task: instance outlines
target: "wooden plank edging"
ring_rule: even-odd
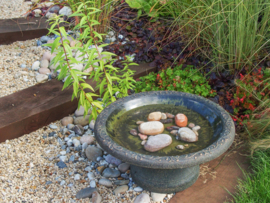
[[[17,41],[23,41],[32,39],[39,38],[44,35],[47,35],[49,31],[47,30],[50,26],[47,18],[43,17],[38,17],[40,18],[23,18],[5,19],[1,19],[0,22],[0,45],[5,44],[10,44]],[[68,27],[68,24],[61,24],[66,27]]]
[[[73,90],[69,88],[62,91],[63,83],[60,81],[52,80],[45,83],[39,84],[17,92],[13,94],[0,98],[0,142],[3,142],[8,139],[13,139],[32,132],[57,120],[74,113],[78,105],[77,100],[71,101],[71,97]],[[148,73],[153,71],[157,68],[149,67],[149,64],[141,64],[138,66],[130,66],[131,69],[136,71],[133,77],[135,79],[148,74]],[[88,83],[94,85],[93,81],[87,80]]]

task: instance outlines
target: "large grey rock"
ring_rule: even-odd
[[[98,157],[102,156],[102,151],[101,149],[94,146],[88,146],[85,151],[86,157],[87,155],[88,160],[92,161],[96,161],[97,157]]]
[[[144,149],[150,152],[155,152],[160,150],[168,146],[172,143],[172,139],[170,135],[164,134],[160,134],[155,136],[150,136],[144,146]]]
[[[84,189],[83,189],[77,192],[76,197],[78,199],[88,198],[91,197],[94,191],[97,191],[96,188],[93,188],[89,187]]]
[[[76,125],[80,125],[84,126],[89,124],[89,117],[91,116],[87,116],[85,117],[82,116],[74,118],[74,124]]]
[[[150,199],[149,195],[145,193],[140,193],[142,194],[138,195],[134,201],[134,203],[150,203]]]
[[[117,170],[111,168],[107,168],[103,171],[102,176],[104,177],[111,178],[115,178],[120,176],[120,172]]]

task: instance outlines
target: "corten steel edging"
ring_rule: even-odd
[[[38,18],[24,18],[4,19],[0,20],[0,45],[3,44],[9,44],[18,41],[23,41],[38,38],[44,35],[47,35],[49,31],[47,30],[50,26],[49,22],[47,21],[48,19],[44,17],[40,17]],[[68,27],[68,24],[63,23],[62,26]]]
[[[71,97],[73,90],[72,88],[66,89],[62,91],[63,83],[60,81],[52,80],[45,83],[39,84],[17,92],[13,94],[0,98],[0,142],[3,142],[8,139],[13,139],[34,131],[53,122],[71,114],[76,110],[78,104],[77,100],[71,101]],[[133,75],[134,79],[146,75],[150,72],[155,71],[155,68],[149,66],[149,64],[141,64],[138,66],[131,66],[131,69],[137,72]],[[87,80],[88,84],[94,85],[93,81]]]

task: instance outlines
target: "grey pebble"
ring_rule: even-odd
[[[104,177],[111,178],[115,178],[120,176],[120,172],[117,170],[109,168],[107,168],[103,171],[102,176]]]
[[[103,185],[107,187],[112,187],[113,186],[112,181],[111,181],[108,179],[103,178],[101,179],[100,179],[98,183],[101,185]]]
[[[102,150],[100,148],[93,146],[88,146],[85,151],[86,157],[91,161],[95,161],[97,157],[102,156]]]
[[[128,180],[129,179],[129,175],[125,174],[121,174],[121,177]]]
[[[129,184],[129,180],[115,180],[114,183],[116,185],[125,185]]]
[[[65,163],[61,161],[60,160],[57,164],[58,167],[62,169],[62,168],[66,168],[67,167]]]
[[[93,188],[90,187],[86,188],[85,188],[77,192],[76,197],[78,199],[82,199],[91,197],[93,192],[98,190],[95,189],[97,188]]]
[[[69,159],[69,162],[74,162],[75,160],[75,156],[73,155],[71,155]]]
[[[118,170],[123,173],[124,173],[130,168],[130,164],[126,163],[122,163],[118,166]]]
[[[109,155],[106,156],[105,159],[109,164],[113,164],[117,166],[121,164],[122,162],[122,161],[116,158],[109,154]]]
[[[58,129],[58,126],[54,124],[50,124],[49,127],[52,129]]]
[[[150,203],[150,196],[146,193],[140,193],[142,194],[138,195],[134,201],[134,203]]]

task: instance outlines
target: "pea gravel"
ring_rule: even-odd
[[[37,73],[36,71],[32,71],[31,68],[32,64],[36,61],[39,61],[43,54],[46,50],[41,47],[36,46],[37,39],[32,39],[34,40],[29,40],[21,42],[19,41],[13,43],[9,45],[0,45],[0,97],[6,96],[16,92],[20,90],[25,89],[36,84],[37,84],[35,77]]]
[[[57,137],[64,139],[65,137],[59,131],[62,126],[59,121],[55,123],[59,130],[52,129],[48,126],[42,128],[36,131],[13,140],[8,140],[0,144],[0,202],[31,202],[35,203],[46,202],[89,202],[89,198],[77,200],[76,197],[77,192],[90,186],[90,181],[87,175],[88,172],[84,170],[86,167],[91,165],[91,162],[87,160],[79,160],[78,152],[72,151],[66,155],[69,159],[72,155],[75,156],[75,162],[70,162],[66,163],[67,167],[61,169],[56,165],[59,161],[59,156],[62,150],[57,140]],[[117,185],[113,185],[113,187],[109,188],[98,184],[98,180],[103,177],[94,170],[92,170],[95,176],[96,186],[97,190],[102,197],[102,203],[126,203],[133,202],[136,197],[143,192],[150,194],[148,191],[135,192],[134,190],[125,192],[124,194],[113,195],[113,192]],[[57,136],[48,137],[48,134],[55,131]],[[172,195],[169,194],[163,202],[168,202]],[[75,180],[74,178],[76,174],[80,174],[80,180]],[[133,185],[134,189],[137,185]]]

